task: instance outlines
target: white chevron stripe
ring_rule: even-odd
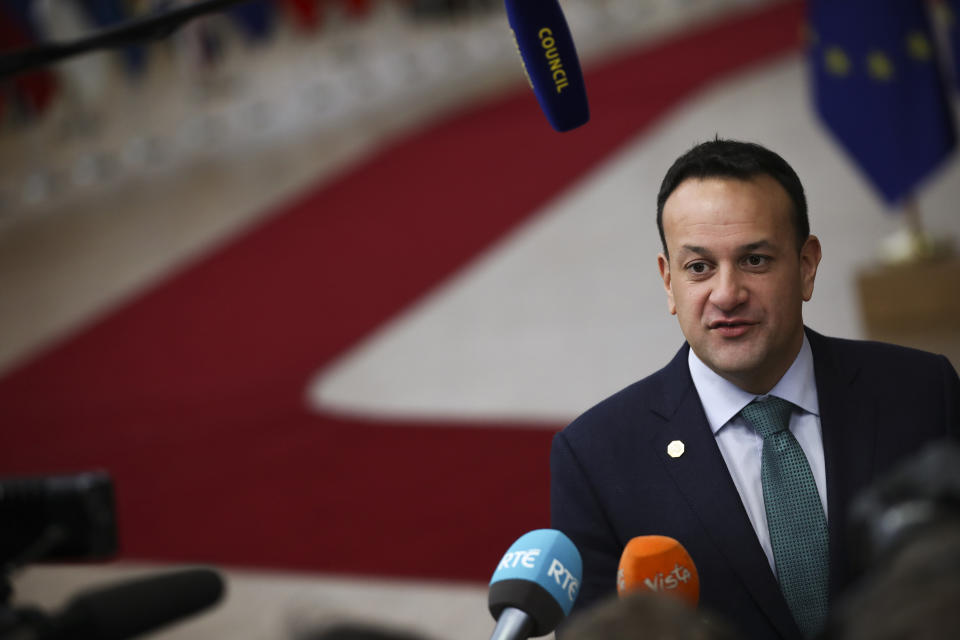
[[[673,113],[667,121],[568,190],[524,226],[326,370],[318,372],[307,394],[312,407],[358,414],[483,418],[528,418],[552,422],[568,420],[607,395],[664,365],[683,341],[674,318],[669,315],[655,263],[659,244],[655,223],[655,199],[660,180],[673,159],[696,142],[719,136],[757,141],[781,153],[799,172],[809,199],[812,232],[821,238],[824,254],[813,300],[805,306],[805,322],[828,335],[862,338],[855,278],[857,270],[875,262],[878,246],[900,226],[830,140],[809,107],[803,59],[798,55],[724,82]],[[952,163],[920,196],[930,230],[953,235],[960,233],[960,219],[951,203],[960,197],[960,165]]]

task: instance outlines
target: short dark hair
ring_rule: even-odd
[[[806,200],[801,182],[795,171],[781,156],[758,144],[731,140],[717,139],[698,144],[678,158],[666,173],[657,196],[657,224],[664,253],[668,256],[662,218],[664,204],[673,191],[684,181],[690,178],[732,178],[745,181],[761,175],[767,175],[775,179],[785,190],[793,204],[793,218],[799,252],[810,234]]]
[[[716,617],[710,612],[699,611],[677,598],[643,589],[626,592],[623,597],[613,594],[607,596],[591,608],[574,613],[566,622],[559,637],[569,640],[631,640],[648,637],[660,640],[738,640],[738,636],[729,623]]]

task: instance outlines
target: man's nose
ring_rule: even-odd
[[[734,268],[721,268],[716,278],[713,279],[714,286],[710,296],[710,302],[719,309],[726,312],[730,312],[748,300],[748,292],[743,279],[743,274]]]

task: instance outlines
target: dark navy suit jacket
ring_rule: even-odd
[[[614,592],[616,572],[624,546],[634,536],[656,534],[677,538],[691,554],[700,576],[700,607],[724,618],[750,640],[801,638],[709,427],[687,363],[689,347],[685,344],[666,367],[596,405],[554,437],[551,455],[551,526],[569,536],[583,555],[584,574],[575,612]],[[807,329],[814,360],[827,480],[831,601],[852,580],[846,545],[846,514],[853,498],[879,476],[930,441],[960,435],[960,380],[947,358],[888,344],[827,338]],[[674,459],[667,454],[668,443],[678,439],[686,445],[684,454]]]

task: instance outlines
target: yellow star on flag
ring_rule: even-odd
[[[850,73],[851,65],[850,59],[844,51],[838,47],[829,47],[825,52],[825,62],[827,70],[834,75],[845,76]]]
[[[875,79],[886,82],[892,80],[895,72],[894,66],[887,55],[883,52],[874,50],[867,55],[867,66],[869,75]]]
[[[929,40],[922,32],[914,30],[908,33],[906,40],[908,53],[912,58],[923,61],[931,60],[932,54],[932,46]]]

